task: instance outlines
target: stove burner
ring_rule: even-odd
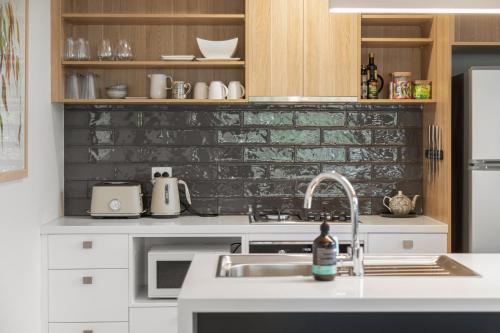
[[[332,223],[350,223],[350,216],[345,214],[346,213],[335,214],[335,212],[309,212],[305,213],[302,211],[288,211],[274,210],[272,211],[261,211],[256,214],[250,213],[250,219],[251,223],[287,224],[286,223],[292,224],[295,223],[319,223],[325,221]]]

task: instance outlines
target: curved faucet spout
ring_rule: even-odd
[[[331,172],[323,173],[313,179],[308,186],[304,200],[304,209],[311,209],[312,205],[313,196],[316,189],[323,181],[330,180],[336,181],[342,186],[348,197],[350,203],[351,209],[352,236],[351,251],[351,256],[353,263],[354,275],[363,275],[363,250],[360,244],[358,237],[359,213],[359,202],[355,191],[352,185],[346,177],[332,170]]]

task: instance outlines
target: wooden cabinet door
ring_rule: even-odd
[[[329,0],[305,0],[304,5],[304,15],[305,19],[304,32],[305,39],[304,44],[304,66],[305,84],[304,88],[305,96],[314,96],[357,97],[360,84],[360,14],[334,14],[329,12]]]
[[[247,61],[248,70],[247,91],[249,97],[262,96],[303,96],[304,74],[303,64],[304,56],[304,41],[303,37],[304,29],[304,0],[249,0],[247,4],[247,36],[248,40]]]

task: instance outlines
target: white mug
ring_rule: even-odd
[[[208,86],[206,82],[197,82],[194,87],[194,99],[200,99],[198,100],[204,99],[208,99],[209,91],[209,90]]]
[[[234,100],[235,99],[240,99],[244,97],[245,95],[245,89],[243,85],[238,81],[233,81],[229,83],[228,90],[229,90],[228,95],[228,99]]]
[[[223,82],[219,81],[213,81],[210,83],[209,90],[209,99],[216,100],[222,100],[227,98],[228,94],[228,88]]]
[[[164,74],[151,74],[147,76],[151,79],[150,90],[150,99],[167,99],[167,90],[172,89],[173,78]],[[167,84],[170,79],[170,86]]]

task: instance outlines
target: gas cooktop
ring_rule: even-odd
[[[324,221],[334,224],[350,224],[351,222],[350,216],[343,213],[336,214],[335,212],[310,212],[296,211],[277,210],[273,211],[260,211],[255,213],[249,212],[250,224],[267,224],[271,225],[282,224],[318,224]]]

